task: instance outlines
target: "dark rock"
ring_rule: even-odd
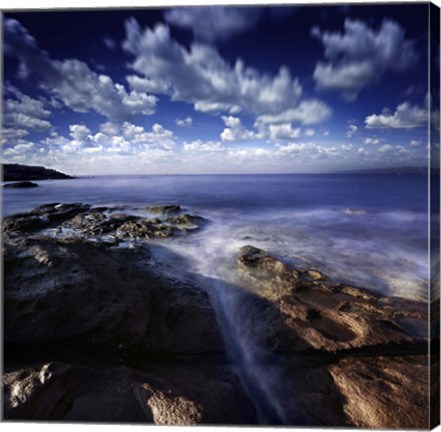
[[[16,164],[2,164],[3,172],[3,181],[22,181],[35,180],[58,179],[72,179],[73,177],[52,169],[45,168],[41,166],[31,166]]]
[[[146,246],[138,245],[137,249],[114,248],[81,239],[60,239],[36,236],[23,239],[6,236],[4,240],[4,261],[5,265],[4,286],[4,340],[7,355],[21,355],[21,349],[28,351],[32,346],[41,350],[50,347],[53,352],[66,350],[98,353],[102,351],[110,355],[134,355],[141,352],[195,353],[223,352],[223,345],[214,312],[204,291],[192,284],[184,283],[162,274],[149,262],[150,254]]]
[[[154,213],[160,213],[166,215],[179,213],[181,210],[181,206],[179,205],[158,205],[156,206],[151,206],[146,208],[147,211]]]
[[[187,227],[199,227],[203,225],[206,221],[207,220],[199,216],[196,216],[186,213],[181,215],[173,217],[168,218],[166,221],[171,224],[175,225],[179,225]]]
[[[220,367],[162,361],[146,363],[141,369],[125,366],[108,366],[101,364],[97,367],[81,364],[55,363],[37,364],[33,366],[11,368],[4,373],[4,418],[10,420],[56,420],[61,421],[153,423],[167,425],[224,424],[250,424],[255,422],[255,414],[234,375]]]
[[[26,181],[22,181],[24,182],[8,183],[3,186],[5,188],[33,188],[38,187],[38,184],[32,182]]]
[[[29,232],[46,228],[52,227],[74,217],[80,213],[87,211],[91,207],[83,204],[66,204],[54,203],[52,204],[48,204],[38,207],[30,212],[6,217],[3,220],[3,232],[9,232],[18,231],[25,232]]]

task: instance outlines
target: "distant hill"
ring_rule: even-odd
[[[393,175],[408,175],[412,174],[417,175],[427,175],[428,171],[428,167],[392,167],[394,168],[388,167],[390,168],[379,168],[355,170],[341,172],[341,174],[366,174],[366,175],[370,174]],[[434,175],[439,175],[440,172],[439,169],[431,168],[431,173]]]
[[[16,164],[2,164],[3,174],[3,181],[26,181],[35,180],[58,179],[72,179],[73,177],[53,169],[49,169],[41,166],[32,166]]]

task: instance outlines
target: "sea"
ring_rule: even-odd
[[[199,215],[211,221],[205,228],[187,236],[152,242],[152,247],[163,261],[177,269],[206,277],[234,282],[235,260],[240,246],[250,245],[264,249],[285,261],[300,268],[315,268],[337,281],[364,287],[382,295],[393,295],[422,300],[427,299],[429,274],[428,233],[428,191],[427,176],[421,175],[331,174],[305,175],[301,174],[269,175],[166,175],[77,177],[71,180],[55,180],[37,181],[40,187],[29,189],[3,189],[3,216],[28,211],[45,203],[87,203],[92,205],[121,207],[135,214],[143,214],[141,209],[154,204],[179,204],[190,213]]]

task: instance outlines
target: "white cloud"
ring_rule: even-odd
[[[357,150],[357,154],[365,156],[369,155],[369,153],[365,148],[361,147]]]
[[[220,136],[221,136],[222,141],[239,141],[259,139],[259,135],[254,132],[247,129],[242,125],[240,118],[232,116],[222,116],[222,119],[227,127],[223,131]]]
[[[195,110],[206,112],[227,112],[232,114],[241,112],[255,114],[276,114],[301,105],[298,111],[310,108],[300,104],[302,95],[302,87],[297,78],[293,78],[287,67],[281,67],[276,75],[265,74],[245,65],[243,61],[239,59],[232,65],[222,58],[218,51],[213,47],[198,43],[192,43],[188,49],[171,38],[170,31],[167,26],[160,24],[153,29],[146,27],[143,31],[135,20],[126,21],[126,39],[123,47],[136,58],[130,66],[143,77],[130,76],[126,79],[138,89],[147,87],[152,91],[169,95],[172,100],[179,100],[193,104]],[[304,120],[304,115],[299,119]]]
[[[369,137],[364,140],[364,144],[369,145],[378,145],[380,143],[380,139],[373,137]]]
[[[387,71],[399,72],[403,71],[414,65],[418,58],[412,41],[405,39],[405,30],[396,22],[385,19],[379,29],[371,29],[365,22],[348,18],[344,21],[344,33],[323,31],[317,27],[312,28],[311,34],[323,44],[327,61],[317,63],[313,76],[319,89],[339,91],[347,100],[354,100],[362,89],[381,78]]]
[[[315,135],[315,131],[312,129],[306,129],[305,132],[305,136],[310,137],[314,136]]]
[[[187,126],[191,126],[193,121],[191,117],[187,116],[186,118],[180,119],[176,119],[176,121],[175,121],[177,125],[183,127]]]
[[[373,114],[365,118],[365,122],[366,128],[373,129],[409,129],[416,128],[427,125],[428,121],[428,114],[426,109],[416,106],[412,106],[407,101],[398,106],[393,114],[388,109],[384,109],[381,115]]]
[[[201,140],[197,140],[189,143],[184,141],[183,147],[184,151],[188,152],[205,153],[216,153],[223,152],[227,149],[219,142],[214,142],[212,141],[204,142]]]
[[[422,142],[421,140],[411,140],[410,142],[410,146],[415,147],[419,146],[423,143]]]
[[[353,146],[352,144],[342,144],[341,147],[343,151],[347,152],[352,150]]]
[[[280,124],[269,125],[268,129],[269,131],[269,135],[270,139],[275,140],[286,140],[299,138],[301,135],[301,129],[299,128],[293,129],[291,123],[284,123]]]
[[[317,124],[325,121],[331,116],[332,110],[324,103],[318,100],[303,100],[297,107],[289,109],[277,114],[264,114],[259,116],[256,120],[256,125],[275,123],[283,123],[298,122],[307,125]]]
[[[346,133],[346,135],[348,138],[352,138],[353,135],[357,132],[358,128],[356,125],[352,124],[350,124],[349,126],[348,124],[348,129]]]
[[[393,148],[393,146],[389,144],[384,144],[386,145],[381,146],[378,150],[382,153],[388,152],[392,150]]]
[[[7,84],[4,88],[6,98],[3,104],[3,138],[18,138],[27,135],[29,131],[35,130],[40,131],[50,129],[52,126],[48,119],[51,115],[51,111],[46,108],[47,101],[34,99],[29,96],[24,94],[16,88]]]
[[[98,74],[91,70],[87,64],[76,59],[60,60],[52,60],[47,53],[39,48],[36,41],[20,23],[13,19],[5,19],[4,24],[4,40],[5,54],[16,57],[19,61],[19,71],[22,77],[26,77],[31,74],[37,75],[40,80],[42,88],[76,112],[86,113],[92,110],[111,119],[122,120],[128,120],[137,114],[152,114],[155,109],[157,98],[151,95],[134,90],[127,92],[123,85],[113,82],[109,76]]]
[[[199,7],[195,7],[175,8],[165,13],[165,17],[166,21],[176,26],[187,29],[192,30],[197,38],[208,41],[226,40],[254,26],[258,20],[263,10],[259,8],[240,7],[208,6]]]

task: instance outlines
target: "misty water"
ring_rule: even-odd
[[[296,392],[285,385],[292,365],[289,359],[268,353],[259,341],[259,335],[265,332],[265,324],[259,321],[259,308],[255,300],[259,293],[241,285],[236,263],[239,247],[246,245],[259,247],[300,268],[316,268],[337,281],[358,285],[383,295],[394,295],[421,300],[427,298],[428,266],[428,252],[427,177],[416,175],[225,175],[183,176],[143,176],[78,178],[73,180],[41,181],[36,189],[4,189],[3,194],[3,216],[30,210],[39,205],[54,202],[79,202],[102,206],[123,207],[122,211],[142,215],[146,213],[141,209],[154,204],[179,204],[190,213],[202,216],[210,221],[206,227],[189,235],[174,238],[149,241],[153,253],[167,270],[192,280],[207,290],[216,311],[230,357],[243,385],[258,409],[260,422],[270,424],[303,424],[303,420],[296,416]]]

